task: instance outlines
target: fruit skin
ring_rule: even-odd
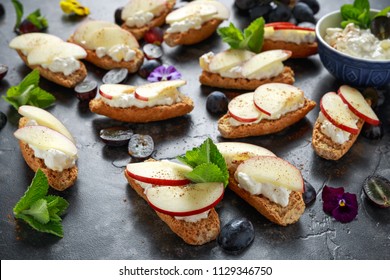
[[[123,8],[124,7],[120,7],[116,9],[114,15],[115,23],[118,25],[122,25],[124,22],[121,16]]]
[[[106,145],[118,147],[119,146],[127,145],[130,139],[133,134],[132,130],[125,127],[111,127],[109,128],[101,129],[99,135],[102,140]]]
[[[0,17],[4,15],[5,14],[5,10],[3,5],[4,4],[0,3]]]
[[[125,68],[117,68],[109,71],[103,76],[102,80],[104,84],[117,84],[124,83],[126,79],[128,76],[128,70]]]
[[[0,81],[5,77],[8,71],[8,66],[4,64],[0,64]]]
[[[241,10],[247,10],[256,6],[258,1],[256,0],[235,0],[234,5]]]
[[[154,44],[151,44],[149,43],[143,46],[143,51],[145,55],[145,57],[149,60],[153,60],[161,58],[163,54],[162,48],[161,47]]]
[[[164,39],[163,38],[164,33],[162,29],[159,27],[153,27],[147,31],[144,36],[144,41],[151,44],[161,45]]]
[[[74,89],[76,93],[76,97],[81,101],[88,101],[94,98],[96,98],[95,97],[97,93],[97,82],[92,80],[84,80],[84,81],[78,84]]]
[[[268,15],[268,21],[271,22],[289,21],[290,17],[291,19],[292,14],[291,10],[285,5],[281,3],[276,3],[276,8],[271,11]]]
[[[271,5],[267,4],[265,5],[257,5],[249,9],[249,12],[250,18],[252,21],[260,17],[264,17],[265,21],[269,22],[268,21],[268,15],[272,10],[272,9]]]
[[[309,6],[313,13],[313,14],[317,14],[320,9],[320,6],[317,0],[299,0],[299,2],[302,2],[308,5]]]
[[[253,91],[248,93],[242,94],[234,98],[228,105],[228,111],[230,116],[240,122],[253,122],[257,120],[261,117],[261,113],[257,108],[254,103],[254,95]]]
[[[156,60],[145,60],[143,64],[141,66],[138,71],[138,73],[141,77],[146,79],[150,74],[153,70],[160,66],[161,66],[161,62],[160,62]]]
[[[206,107],[207,111],[213,114],[219,114],[226,113],[228,108],[228,105],[229,101],[225,94],[219,91],[214,91],[208,95],[206,102]]]
[[[310,22],[315,23],[316,21],[314,17],[313,12],[309,6],[305,3],[301,2],[298,2],[294,7],[292,11],[293,14],[298,23],[306,21],[306,22]]]
[[[154,143],[153,138],[149,135],[133,134],[129,141],[128,148],[128,152],[132,157],[139,158],[146,158],[150,156],[153,153],[154,149]]]
[[[40,32],[47,28],[45,28],[41,29],[34,25],[30,20],[26,19],[24,19],[19,26],[16,31],[19,34],[31,33],[36,32]]]
[[[386,178],[378,175],[374,175],[366,178],[363,184],[363,190],[369,201],[373,203],[373,204],[382,208],[386,208],[390,207],[390,181]]]

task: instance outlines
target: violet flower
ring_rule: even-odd
[[[154,69],[150,74],[147,79],[147,80],[151,82],[155,82],[171,80],[176,80],[181,78],[181,73],[177,71],[175,67],[174,66],[170,66],[166,67],[162,65]]]
[[[344,223],[351,222],[357,215],[358,211],[358,207],[357,198],[355,194],[344,192],[344,188],[334,188],[326,186],[322,190],[323,208],[324,212],[334,217],[338,221]]]

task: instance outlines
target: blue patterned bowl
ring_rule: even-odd
[[[326,43],[324,39],[327,27],[339,27],[342,20],[339,10],[323,16],[318,22],[316,26],[316,33],[318,44],[318,52],[323,65],[334,77],[346,84],[358,87],[381,87],[390,83],[390,60],[372,60],[354,57],[336,50]],[[372,10],[372,14],[379,11]]]

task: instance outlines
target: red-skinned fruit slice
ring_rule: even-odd
[[[231,100],[231,101],[228,105],[228,111],[231,117],[240,122],[253,122],[259,119],[261,115],[261,113],[255,106],[253,101],[253,97],[254,93],[250,92],[251,93],[246,93],[238,96]]]
[[[215,182],[210,182],[208,183],[203,183],[191,184],[183,187],[165,186],[155,187],[147,189],[146,194],[147,200],[150,206],[155,210],[161,213],[173,216],[188,216],[200,214],[214,207],[223,199],[224,189],[223,183]]]
[[[322,98],[320,102],[320,107],[321,111],[326,118],[328,120],[334,125],[339,128],[343,130],[352,134],[358,134],[359,130],[356,124],[356,117],[348,108],[342,100],[340,96],[333,92],[327,92]]]

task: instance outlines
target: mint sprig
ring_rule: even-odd
[[[17,110],[20,106],[28,104],[36,107],[45,108],[51,105],[55,101],[55,97],[51,94],[44,90],[39,87],[39,78],[40,80],[39,72],[36,68],[22,80],[19,85],[14,86],[10,87],[7,91],[6,96],[3,96],[3,99],[9,103]]]
[[[41,9],[38,9],[28,15],[24,21],[28,21],[36,27],[36,31],[45,29],[48,27],[48,23],[47,19],[43,16],[41,15],[40,10]],[[20,25],[23,24],[22,18],[23,18],[24,11],[23,4],[17,0],[12,0],[13,5],[15,9],[16,15],[16,22],[14,27],[14,31],[17,33],[24,33],[23,31],[19,29]]]
[[[24,221],[37,231],[49,233],[63,238],[63,230],[60,215],[62,215],[67,208],[69,204],[66,200],[58,196],[48,195],[47,194],[49,187],[48,181],[46,176],[39,168],[33,179],[31,184],[21,199],[18,201],[13,210],[15,217]]]
[[[247,49],[253,52],[258,53],[261,51],[263,43],[264,29],[265,20],[261,17],[252,22],[249,26],[242,31],[236,27],[232,23],[227,27],[218,28],[217,33],[219,34],[223,41],[227,43],[231,48],[236,49]]]
[[[227,187],[229,175],[225,160],[212,140],[208,138],[198,147],[186,152],[185,156],[178,156],[177,159],[182,162],[192,167],[194,169],[185,175],[188,179],[192,181],[197,183],[212,182],[222,182]]]

